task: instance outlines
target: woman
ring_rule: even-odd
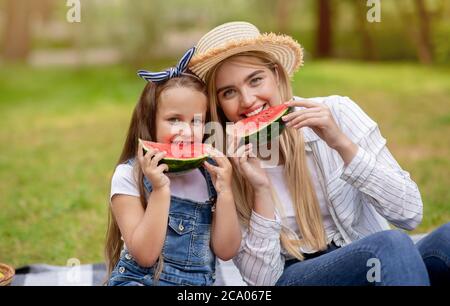
[[[295,107],[294,111],[282,118],[288,127],[278,139],[276,154],[280,156],[275,165],[252,155],[251,144],[238,149],[238,157],[233,157],[233,190],[240,219],[243,226],[243,239],[239,252],[234,261],[246,282],[251,285],[422,285],[449,283],[450,277],[450,224],[446,224],[415,245],[407,235],[397,230],[389,230],[388,222],[402,229],[412,230],[422,221],[422,203],[419,190],[406,171],[402,170],[389,151],[376,123],[363,112],[359,106],[347,97],[334,96],[304,100],[293,96],[289,78],[302,64],[302,50],[299,44],[287,35],[261,34],[256,27],[246,22],[232,22],[216,27],[201,38],[189,68],[207,83],[212,119],[220,122],[224,128],[226,121],[236,122],[248,116],[256,114],[267,108],[284,102],[289,106]]]

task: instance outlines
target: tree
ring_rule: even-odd
[[[7,0],[6,5],[6,20],[3,47],[3,56],[6,60],[19,61],[26,59],[30,51],[31,43],[31,30],[30,26],[31,24],[30,20],[31,10],[28,0]]]
[[[276,10],[275,19],[277,31],[281,33],[285,33],[289,32],[289,19],[292,6],[292,1],[290,0],[277,0],[276,3]]]
[[[419,20],[419,29],[416,41],[417,45],[418,56],[420,61],[425,64],[431,64],[433,60],[433,48],[430,35],[431,31],[430,26],[431,28],[431,19],[426,7],[424,0],[415,0],[415,5],[417,12]]]
[[[406,9],[397,2],[394,2],[397,4],[398,10],[404,21],[403,25],[415,48],[416,49],[417,57],[422,64],[431,64],[433,60],[433,46],[431,40],[431,15],[427,8],[424,0],[414,0],[414,10],[410,11]]]
[[[326,57],[330,57],[332,54],[332,39],[331,2],[330,0],[317,0],[317,22],[316,45],[315,56],[321,58]]]
[[[353,5],[354,4],[356,20],[355,25],[356,32],[359,34],[362,57],[365,60],[376,60],[376,52],[373,40],[370,34],[369,30],[367,26],[368,24],[366,16],[367,10],[366,1],[352,1]]]

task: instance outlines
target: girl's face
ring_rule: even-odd
[[[239,63],[233,60],[227,60],[217,69],[215,82],[217,98],[221,108],[229,121],[236,122],[250,116],[255,115],[268,107],[280,104],[281,97],[279,92],[277,75],[261,63],[261,65]]]
[[[156,134],[157,142],[168,143],[177,143],[181,142],[194,143],[201,143],[203,136],[205,119],[207,108],[207,97],[202,93],[189,87],[173,87],[163,91],[159,98],[156,116]]]

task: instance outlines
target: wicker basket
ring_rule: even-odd
[[[12,281],[15,274],[15,272],[14,268],[8,265],[1,263],[0,264],[0,286],[9,286]]]

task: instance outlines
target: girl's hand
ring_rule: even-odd
[[[144,156],[142,144],[139,141],[138,150],[138,160],[141,168],[144,174],[152,185],[153,189],[158,189],[170,186],[170,180],[163,172],[168,170],[168,166],[165,164],[160,164],[158,167],[158,162],[163,159],[167,152],[161,152],[156,149],[152,149],[146,152]]]
[[[231,193],[232,169],[231,164],[226,156],[225,156],[219,151],[215,149],[211,148],[209,152],[212,159],[216,162],[218,166],[215,166],[205,161],[204,164],[206,168],[211,175],[212,180],[215,188],[218,194],[229,191]]]
[[[257,192],[262,189],[266,188],[271,185],[269,179],[263,168],[262,169],[260,161],[252,151],[252,143],[239,147],[231,159],[239,171],[252,186],[255,190]]]
[[[284,103],[288,106],[292,106],[305,107],[305,109],[297,110],[282,117],[282,119],[286,124],[287,127],[291,127],[298,129],[305,126],[309,127],[322,139],[326,142],[328,146],[334,149],[337,149],[349,144],[350,140],[340,129],[336,123],[328,106],[327,105],[306,100],[296,101],[292,100]]]

